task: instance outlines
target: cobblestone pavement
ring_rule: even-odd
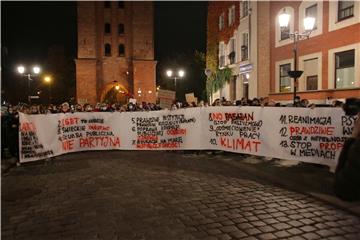
[[[298,239],[360,239],[360,218],[303,194],[286,190],[258,180],[235,168],[218,161],[210,155],[199,155],[164,152],[137,152],[115,151],[113,152],[91,152],[65,155],[53,161],[25,164],[12,170],[2,178],[2,239],[82,239],[86,240],[99,239],[155,239]]]

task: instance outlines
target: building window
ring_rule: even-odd
[[[311,17],[315,18],[315,22],[313,30],[317,29],[317,4],[315,4],[311,6],[306,8],[305,11],[305,17]]]
[[[119,44],[118,51],[119,56],[121,57],[125,56],[125,48],[124,44]]]
[[[280,87],[279,91],[282,92],[290,92],[291,90],[291,79],[288,73],[289,72],[291,68],[291,64],[289,62],[288,64],[284,64],[279,66],[280,70],[279,72],[280,74],[279,79],[280,79],[279,83],[280,81],[279,87]]]
[[[304,72],[305,78],[306,90],[318,90],[318,58],[314,58],[310,59],[304,60]]]
[[[106,43],[105,46],[105,56],[111,56],[111,45],[108,43]]]
[[[228,17],[228,25],[231,26],[235,21],[235,6],[231,6],[233,7],[229,8]]]
[[[247,33],[242,33],[242,38],[241,55],[241,61],[245,61],[248,60],[249,56],[249,34]]]
[[[335,88],[350,88],[355,86],[355,50],[353,49],[347,51],[335,53]]]
[[[220,68],[225,67],[225,45],[222,43],[220,43],[219,48],[219,66]]]
[[[118,1],[118,8],[119,8],[123,9],[124,7],[124,1]]]
[[[219,30],[225,29],[224,28],[224,13],[222,13],[219,18]]]
[[[249,15],[249,2],[248,0],[244,0],[240,2],[240,18],[243,18]]]
[[[343,20],[354,16],[354,1],[339,1],[338,4],[338,21],[342,21]]]
[[[124,24],[120,23],[118,26],[118,34],[120,35],[124,34]]]
[[[105,23],[104,30],[105,34],[110,34],[111,32],[111,24],[109,23]]]
[[[281,31],[280,34],[280,38],[281,42],[283,40],[289,39],[290,37],[290,26],[286,26],[288,27],[281,27],[280,30]]]
[[[104,3],[104,7],[107,8],[111,8],[111,1],[105,1]]]
[[[318,76],[316,75],[312,76],[307,76],[306,79],[306,90],[318,90]]]
[[[230,38],[229,45],[230,43],[229,48],[229,54],[228,56],[230,64],[234,64],[236,61],[236,53],[235,48],[236,50],[235,44],[235,40],[233,37],[231,40]]]
[[[294,22],[296,18],[295,16],[294,9],[291,7],[287,6],[282,8],[278,11],[278,13],[275,19],[274,18],[276,28],[275,31],[275,47],[279,47],[284,46],[291,43],[291,39],[290,34],[291,32],[295,32],[294,27]],[[279,16],[284,12],[288,14],[289,14],[290,19],[287,27],[280,27],[279,20]],[[305,14],[305,9],[301,10],[302,14],[298,14],[300,18],[304,18]],[[299,24],[299,29],[301,29],[302,24]],[[300,21],[298,22],[303,22],[301,21]]]

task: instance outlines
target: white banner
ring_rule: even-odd
[[[72,152],[95,150],[197,150],[207,149],[212,150],[220,150],[286,159],[317,163],[334,167],[346,137],[350,137],[356,116],[345,116],[342,110],[338,108],[322,108],[308,109],[304,108],[256,107],[210,107],[208,108],[191,108],[169,111],[110,113],[106,112],[78,113],[39,115],[32,115],[20,114],[19,142],[20,146],[20,162],[26,162],[38,160]]]

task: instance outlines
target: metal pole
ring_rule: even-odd
[[[30,83],[31,77],[30,79],[30,74],[27,74],[28,80],[28,102],[31,106],[31,96],[30,98],[31,93],[29,92],[31,92],[30,87]]]
[[[294,54],[294,70],[296,73],[297,69],[297,41],[298,36],[297,32],[295,32],[294,37],[294,46],[293,50]],[[294,77],[294,88],[293,105],[295,106],[296,93],[297,87],[296,88],[297,82],[297,77]]]
[[[177,87],[176,82],[177,78],[175,76],[174,78],[175,92],[175,102],[177,100],[176,97]]]

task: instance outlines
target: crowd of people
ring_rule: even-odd
[[[19,139],[19,112],[30,114],[46,114],[84,112],[123,112],[146,111],[153,111],[162,110],[160,104],[148,103],[145,102],[139,103],[130,102],[126,104],[121,104],[115,103],[111,104],[103,103],[98,103],[94,105],[88,104],[70,104],[66,102],[59,105],[49,104],[51,105],[35,105],[19,104],[14,106],[10,105],[3,105],[1,109],[1,141],[2,139],[1,151],[3,157],[6,148],[12,157],[18,159],[19,149],[18,143]],[[354,187],[360,182],[360,179],[356,173],[359,168],[359,162],[357,157],[359,153],[360,121],[358,120],[354,129],[353,135],[345,142],[345,146],[342,151],[336,171],[335,187],[334,190],[337,196],[346,200],[353,200],[360,199],[360,191],[354,191]],[[229,101],[224,98],[216,99],[211,105],[204,101],[188,103],[174,102],[171,106],[169,110],[174,110],[183,108],[198,107],[225,106],[248,106],[271,107],[300,107],[304,108],[327,107],[343,107],[344,103],[335,99],[331,104],[323,104],[317,105],[309,102],[309,100],[296,97],[294,103],[284,105],[266,98],[258,98],[248,99],[244,98],[233,102]],[[360,113],[357,114],[360,118]]]
[[[3,105],[1,111],[1,122],[2,134],[1,132],[2,143],[1,150],[3,155],[5,148],[9,149],[11,155],[17,158],[18,156],[18,149],[17,145],[18,140],[19,118],[19,112],[27,114],[46,114],[63,113],[86,112],[124,112],[147,111],[155,111],[162,110],[160,104],[148,103],[144,102],[138,103],[130,102],[126,104],[112,103],[114,104],[102,103],[98,103],[94,105],[90,104],[69,104],[67,101],[59,105],[50,104],[48,105],[30,105],[26,104],[10,105]],[[242,98],[241,100],[233,101],[229,101],[224,98],[216,99],[211,105],[207,102],[201,101],[199,103],[175,102],[172,104],[169,110],[174,110],[183,108],[198,107],[225,106],[241,106],[284,107],[288,106],[303,107],[308,107],[312,108],[317,106],[314,104],[310,104],[308,100],[297,97],[295,104],[289,104],[283,105],[266,97],[264,98],[256,98],[250,99]],[[329,107],[341,107],[343,103],[340,101],[335,100]]]
[[[160,104],[148,103],[145,102],[137,103],[130,102],[126,104],[112,103],[113,104],[105,103],[98,103],[94,105],[90,104],[74,104],[70,105],[67,101],[59,105],[50,104],[48,105],[39,105],[35,104],[31,105],[26,104],[10,105],[2,105],[2,116],[11,115],[17,112],[20,112],[28,114],[47,114],[56,113],[91,112],[123,112],[146,111],[153,111],[162,110]],[[335,100],[330,104],[322,104],[318,105],[311,103],[306,99],[301,99],[297,96],[294,103],[284,104],[271,100],[267,97],[263,98],[256,98],[250,99],[242,98],[241,100],[231,101],[225,99],[224,97],[219,99],[214,100],[212,104],[202,101],[198,103],[193,102],[189,103],[185,102],[174,102],[169,110],[174,110],[182,108],[197,107],[222,106],[258,106],[267,107],[265,106],[274,107],[306,107],[313,108],[317,106],[338,107],[342,107],[343,102]]]

